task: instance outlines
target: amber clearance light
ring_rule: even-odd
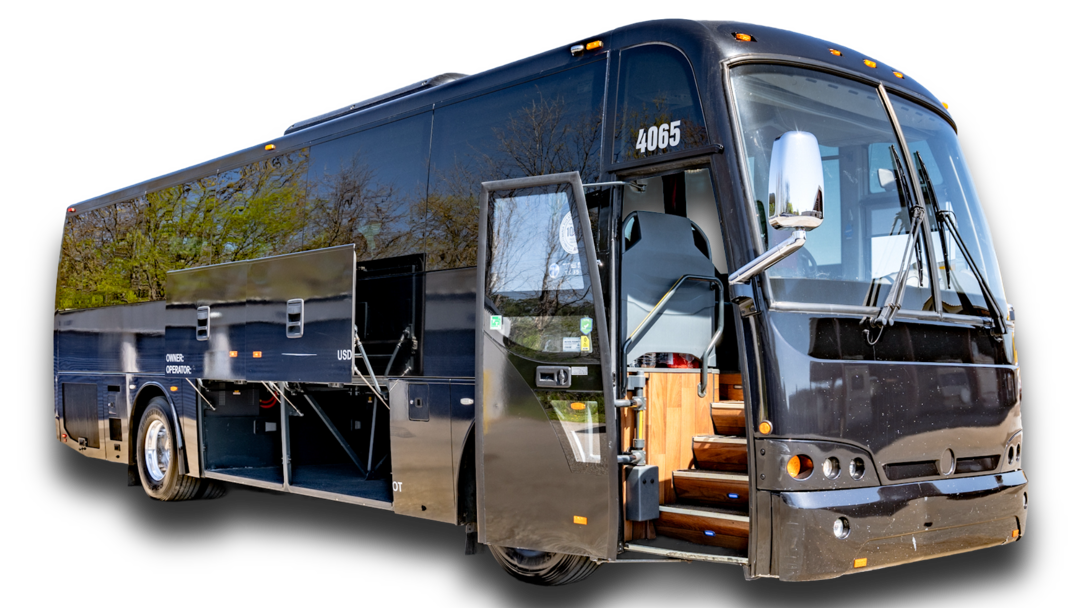
[[[750,42],[755,41],[751,35],[743,33],[733,33],[733,36],[738,40],[744,42]]]
[[[876,68],[877,66],[876,62],[872,60],[868,59],[864,59],[863,63],[868,67],[872,68]]]
[[[808,456],[800,454],[791,457],[788,461],[786,467],[787,472],[792,478],[800,480],[805,479],[813,472],[813,462]]]

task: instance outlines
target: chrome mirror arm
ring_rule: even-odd
[[[749,279],[758,274],[794,253],[804,245],[806,240],[806,230],[798,229],[793,231],[790,237],[759,256],[733,273],[729,275],[729,284],[745,284]]]

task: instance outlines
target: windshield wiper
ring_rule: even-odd
[[[915,200],[908,188],[908,180],[894,146],[889,147],[896,175],[897,190],[910,217],[910,228],[901,262],[901,266],[883,304],[876,315],[869,319],[870,326],[879,328],[877,337],[870,339],[870,329],[865,329],[864,333],[870,345],[874,345],[880,338],[885,326],[893,324],[895,316],[901,305],[913,254],[916,256],[920,285],[922,281],[923,272],[922,255],[916,247],[920,240],[922,219],[925,211]],[[877,279],[874,278],[867,296],[869,305],[871,294],[876,295],[875,290]]]
[[[957,246],[975,277],[993,320],[993,332],[998,335],[1002,335],[1006,332],[1005,318],[995,299],[983,274],[966,245],[961,236],[954,215],[951,211],[941,209],[938,202],[924,162],[919,151],[914,153],[916,167],[923,192],[934,213],[935,219],[939,227],[939,235],[941,242],[943,261],[946,273],[946,288],[950,287],[950,280],[951,274],[946,245],[946,237],[943,230],[948,230],[954,238]]]

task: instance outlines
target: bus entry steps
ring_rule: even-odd
[[[710,411],[713,433],[693,435],[693,469],[672,471],[672,484],[675,494],[675,503],[660,505],[660,518],[656,520],[657,542],[667,549],[686,552],[721,551],[746,556],[746,544],[750,538],[750,518],[748,514],[748,496],[750,492],[750,478],[746,474],[746,420],[743,401],[722,401],[711,404]]]

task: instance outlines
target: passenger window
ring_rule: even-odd
[[[708,141],[705,125],[691,66],[681,52],[671,47],[660,45],[647,45],[626,50],[620,54],[619,85],[613,162],[617,163],[700,147]]]

